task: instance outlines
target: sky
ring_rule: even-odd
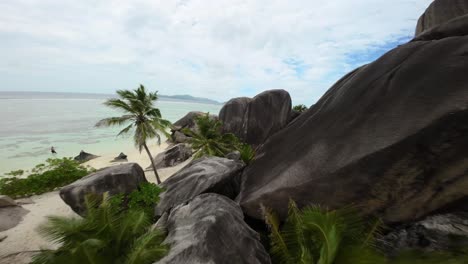
[[[129,0],[111,1],[85,0],[0,0],[0,91],[30,91],[112,93],[118,89],[135,89],[140,83],[164,95],[188,94],[222,101],[241,96],[253,96],[267,89],[285,89],[290,93],[294,104],[312,105],[340,78],[353,69],[376,59],[393,48],[412,39],[417,20],[432,0],[194,0]]]

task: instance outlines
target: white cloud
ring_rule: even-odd
[[[288,90],[296,103],[313,103],[339,77],[356,66],[348,61],[348,55],[356,53],[362,53],[387,44],[402,36],[410,36],[414,30],[417,19],[431,0],[330,0],[326,1],[308,0],[190,0],[179,1],[159,0],[136,1],[2,0],[0,6],[0,79],[6,79],[9,87],[0,87],[5,90],[24,89],[26,84],[30,90],[43,89],[58,91],[77,90],[99,92],[111,92],[118,88],[132,88],[141,82],[166,94],[190,94],[224,100],[247,93],[251,96],[262,90],[273,88],[282,88]],[[47,78],[53,78],[54,74],[62,75],[63,82],[48,83]],[[21,77],[30,79],[30,84],[14,80]],[[300,62],[300,73],[296,72],[297,67],[290,62]],[[131,87],[114,87],[117,83]],[[82,74],[94,78],[85,80]],[[92,86],[99,82],[99,90]]]

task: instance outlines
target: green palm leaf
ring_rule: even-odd
[[[144,148],[152,162],[154,172],[155,172],[158,183],[161,182],[158,174],[153,162],[153,158],[149,149],[147,146],[147,142],[152,139],[156,139],[159,145],[161,142],[161,135],[170,136],[167,130],[171,127],[171,123],[167,120],[163,119],[160,110],[153,105],[158,98],[157,92],[148,93],[143,85],[140,85],[136,90],[119,90],[115,93],[121,98],[108,100],[103,104],[112,108],[123,111],[125,115],[118,117],[105,118],[97,123],[96,126],[119,126],[130,123],[124,129],[119,132],[117,136],[129,133],[134,127],[134,134],[133,138],[135,146],[139,149],[140,153]]]
[[[165,236],[160,231],[151,229],[151,221],[144,211],[134,209],[127,211],[122,211],[110,202],[107,196],[99,198],[91,197],[86,197],[86,217],[82,218],[50,217],[48,222],[39,228],[39,233],[46,238],[61,245],[57,250],[44,250],[33,258],[33,264],[72,263],[93,263],[97,264],[112,263],[152,263],[163,257],[167,253],[168,247],[161,244]]]

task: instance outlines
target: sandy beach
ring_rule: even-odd
[[[9,262],[2,262],[1,258],[18,252],[33,251],[45,248],[54,248],[57,246],[47,241],[40,237],[36,230],[38,226],[46,220],[46,216],[52,215],[80,217],[70,209],[71,208],[62,201],[58,194],[58,190],[40,195],[30,197],[34,203],[23,205],[23,208],[30,211],[16,227],[10,229],[0,233],[0,237],[8,236],[0,243],[0,263],[27,263],[30,254],[19,255],[14,259],[6,260]],[[123,163],[124,162],[110,162],[120,153],[108,153],[83,164],[98,169]],[[123,151],[127,156],[128,162],[136,162],[144,169],[150,165],[150,161],[145,151],[141,153],[135,148]],[[158,172],[162,181],[168,178],[188,163],[190,159],[174,167],[159,169]],[[168,143],[163,143],[159,146],[155,144],[149,145],[150,150],[152,153],[153,157],[162,152],[168,147]],[[145,171],[146,178],[150,182],[156,182],[153,171]],[[98,155],[100,153],[92,153]]]

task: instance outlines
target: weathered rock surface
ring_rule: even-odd
[[[111,195],[123,193],[127,194],[138,188],[141,183],[147,182],[143,169],[137,163],[128,163],[119,165],[108,167],[91,174],[75,182],[60,189],[60,196],[64,202],[70,206],[75,212],[81,215],[85,215],[85,196],[91,193],[100,195],[107,192]]]
[[[7,230],[14,227],[20,223],[18,222],[21,222],[23,218],[29,211],[19,206],[10,206],[6,207],[1,207],[0,210],[0,232]]]
[[[156,169],[170,167],[174,166],[183,162],[190,158],[192,155],[192,151],[191,147],[187,146],[186,144],[180,143],[170,148],[163,152],[158,154],[154,159],[154,164],[155,162]],[[152,166],[148,166],[147,170],[153,170]]]
[[[261,219],[259,208],[261,202],[279,212],[285,218],[289,198],[296,200],[302,206],[313,203],[332,207],[339,207],[351,204],[362,205],[366,213],[377,213],[387,222],[405,222],[419,219],[437,210],[449,207],[462,210],[468,207],[468,80],[467,68],[468,62],[468,36],[464,35],[426,41],[414,41],[392,50],[374,62],[353,71],[340,80],[308,111],[302,114],[285,128],[274,135],[257,151],[256,159],[243,172],[241,191],[238,200],[247,215]]]
[[[186,135],[180,131],[173,131],[172,135],[171,136],[172,142],[177,143],[185,143],[189,142],[189,141],[191,137],[190,137]]]
[[[437,215],[429,217],[421,221],[407,225],[392,232],[383,237],[379,242],[380,247],[388,254],[393,256],[397,255],[403,251],[414,249],[426,251],[445,250],[453,250],[468,247],[468,215],[466,214],[453,214]]]
[[[233,198],[238,194],[240,182],[239,176],[244,165],[242,162],[216,157],[204,157],[193,161],[181,170],[166,180],[160,186],[166,190],[160,196],[160,201],[155,209],[156,215],[161,215],[166,211],[200,194],[209,192],[221,194],[231,198]]]
[[[252,100],[251,98],[245,97],[238,97],[240,98],[235,98],[228,101],[221,109],[219,113],[219,118],[221,122],[222,120],[223,126],[223,133],[233,133],[238,137],[244,140],[245,138],[245,124],[244,126],[245,117],[248,107]]]
[[[23,198],[21,198],[14,201],[19,205],[33,204],[35,203],[31,198],[27,197]]]
[[[93,159],[99,157],[99,156],[88,153],[82,150],[79,154],[78,156],[74,157],[74,160],[81,162],[85,162]]]
[[[294,110],[292,110],[290,115],[290,119],[289,122],[290,122],[300,116],[302,113]]]
[[[230,264],[255,263],[271,263],[269,256],[260,242],[259,235],[246,224],[243,220],[243,214],[239,206],[234,202],[223,196],[215,194],[202,194],[185,204],[181,204],[171,211],[165,224],[168,232],[165,242],[170,245],[170,250],[167,256],[156,263],[160,264],[169,263],[174,264],[197,263]]]
[[[468,13],[468,0],[449,0],[451,1],[443,0],[435,0],[426,10],[423,15],[419,18],[416,29],[416,36],[422,32],[429,29],[434,27],[445,23],[457,17],[462,16]]]
[[[239,151],[236,150],[236,151],[231,152],[226,155],[225,158],[232,160],[236,160],[237,161],[241,159],[241,155]]]
[[[127,155],[125,155],[122,151],[118,156],[113,159],[112,162],[116,162],[127,161]]]
[[[13,199],[8,196],[4,195],[0,195],[0,208],[5,207],[14,206],[18,205],[17,204]]]
[[[204,115],[205,113],[197,111],[193,111],[186,114],[186,115],[174,123],[173,126],[175,130],[179,130],[183,128],[193,129],[197,128],[196,127],[195,119],[200,116]]]
[[[267,138],[274,134],[286,126],[291,119],[291,99],[289,93],[284,90],[268,90],[256,96],[252,99],[246,98],[235,98],[226,103],[220,111],[219,117],[223,124],[223,132],[228,133],[232,133],[239,137],[242,141],[252,145],[259,145],[265,142]]]

